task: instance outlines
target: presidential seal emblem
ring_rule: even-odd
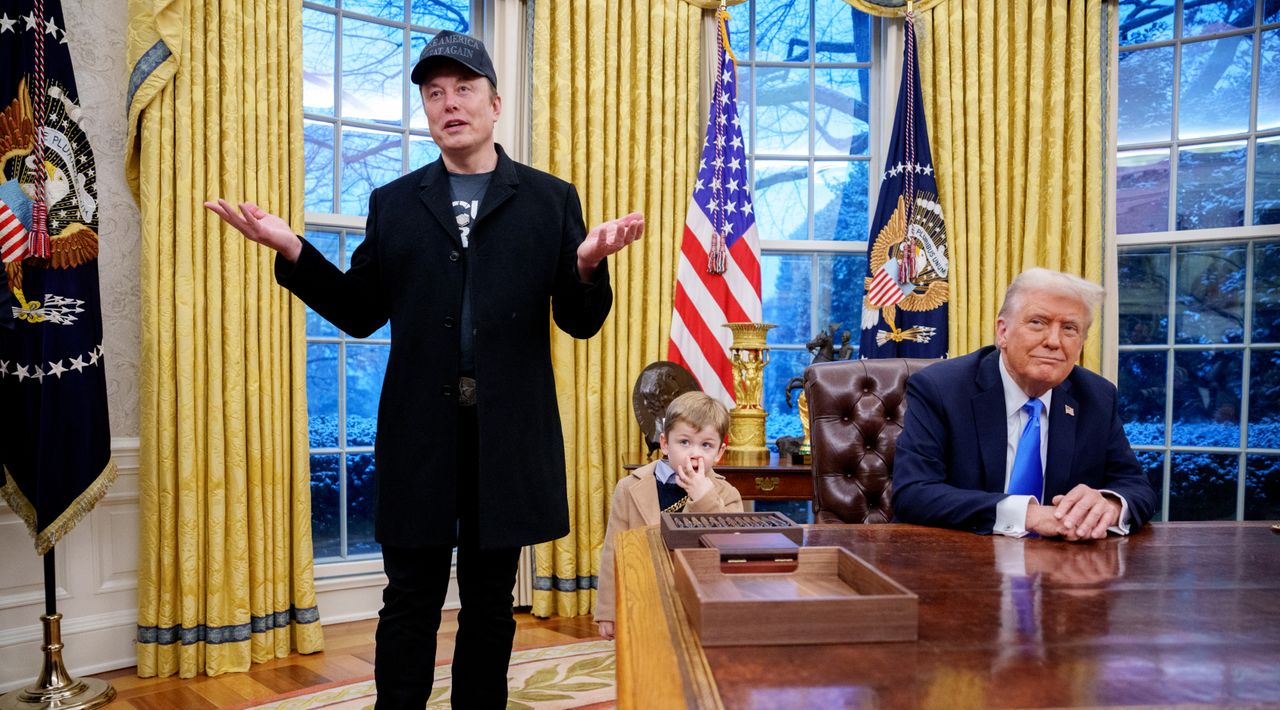
[[[874,240],[868,256],[871,277],[866,278],[862,328],[876,328],[881,316],[889,330],[879,329],[876,333],[876,345],[892,342],[929,343],[936,334],[936,328],[927,326],[899,328],[896,322],[897,311],[920,312],[931,311],[947,303],[949,294],[947,279],[949,265],[946,249],[946,235],[941,206],[935,193],[915,191],[909,226],[905,196],[899,196],[894,212]]]
[[[70,269],[93,261],[98,255],[97,189],[93,158],[89,143],[80,125],[81,109],[70,98],[65,88],[52,79],[48,81],[45,126],[41,131],[44,163],[37,162],[36,132],[26,78],[20,81],[16,98],[0,112],[0,254],[3,258],[8,286],[18,304],[12,307],[14,318],[32,323],[72,325],[84,301],[46,293],[41,300],[29,299],[23,292],[23,268]],[[35,257],[28,252],[27,243],[33,223],[37,171],[43,171],[47,224],[50,243],[48,257]]]

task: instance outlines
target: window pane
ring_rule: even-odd
[[[835,344],[842,359],[857,356],[857,338],[860,326],[862,304],[864,293],[866,262],[865,254],[847,255],[817,255],[817,282],[822,285],[816,295],[818,324],[822,326],[832,323],[842,323],[842,340]],[[850,342],[843,341],[844,335],[850,335]]]
[[[819,69],[815,71],[814,155],[869,155],[870,72],[864,69]]]
[[[1252,73],[1252,35],[1239,35],[1221,39],[1185,44],[1182,49],[1179,120],[1179,137],[1185,139],[1204,137],[1247,131],[1249,127]]]
[[[1246,174],[1247,144],[1244,140],[1179,149],[1177,204],[1177,229],[1181,230],[1241,226],[1244,222],[1245,181],[1241,178]]]
[[[1173,453],[1170,486],[1169,521],[1219,520],[1235,520],[1239,472],[1238,456],[1232,455],[1191,453]]]
[[[764,254],[761,261],[762,277],[763,315],[765,322],[776,324],[777,328],[771,331],[769,339],[772,344],[802,344],[808,342],[811,335],[811,311],[810,301],[812,257],[805,255],[788,255]]]
[[[1182,247],[1178,253],[1176,342],[1206,344],[1242,342],[1244,310],[1245,247],[1241,246]]]
[[[1246,457],[1245,520],[1280,520],[1280,457],[1274,456],[1252,455]]]
[[[429,126],[422,103],[421,94],[418,86],[410,83],[407,88],[409,92],[408,102],[409,124],[412,129],[428,130]],[[411,71],[422,51],[434,35],[410,32],[410,60],[409,67]]]
[[[1257,139],[1254,169],[1254,224],[1280,224],[1280,136]],[[1276,110],[1280,114],[1280,104]]]
[[[1118,258],[1119,309],[1119,341],[1121,345],[1163,343],[1167,341],[1170,254],[1168,248],[1134,249],[1119,251]]]
[[[1157,451],[1134,451],[1140,467],[1146,472],[1155,494],[1155,507],[1152,514],[1152,520],[1162,519],[1161,503],[1164,486],[1164,453]]]
[[[1270,3],[1264,6],[1264,12],[1263,23],[1269,23],[1280,22],[1280,5],[1274,5]]]
[[[754,61],[807,61],[809,57],[810,17],[808,0],[754,0],[755,44]],[[731,43],[736,44],[731,35]]]
[[[343,23],[342,92],[342,114],[344,118],[399,126],[402,122],[405,79],[403,67],[404,30],[386,25],[345,18]]]
[[[1251,354],[1251,365],[1249,397],[1248,447],[1253,448],[1280,449],[1280,350],[1254,350]]]
[[[1172,39],[1175,22],[1174,16],[1175,0],[1121,0],[1119,11],[1119,41],[1121,46]]]
[[[340,544],[340,489],[339,456],[335,454],[310,455],[310,481],[313,554],[315,558],[336,557],[342,554]]]
[[[871,17],[854,8],[843,0],[814,0],[814,24],[816,43],[816,61],[848,63],[857,62],[870,62],[872,57]]]
[[[348,454],[347,461],[347,554],[354,555],[380,552],[380,547],[374,539],[375,465],[373,453]]]
[[[768,414],[766,421],[766,442],[774,449],[777,437],[786,436],[802,437],[803,433],[798,410],[798,397],[803,391],[802,387],[791,390],[789,406],[786,402],[788,383],[795,378],[802,378],[804,369],[811,362],[812,356],[807,350],[784,350],[775,348],[770,351],[770,362],[764,369],[764,405]]]
[[[1121,53],[1119,57],[1118,98],[1118,125],[1117,140],[1120,145],[1158,141],[1167,141],[1171,138],[1174,53],[1174,47],[1161,47]]]
[[[362,233],[358,233],[348,232],[345,241],[345,252],[343,256],[342,267],[344,270],[349,269],[352,262],[353,255],[357,247],[363,242],[364,236]],[[390,328],[389,321],[369,336],[369,339],[390,339]]]
[[[1255,243],[1254,252],[1254,266],[1253,343],[1273,343],[1280,342],[1280,243],[1276,242]]]
[[[757,153],[796,155],[807,155],[809,148],[809,124],[810,72],[802,69],[757,68],[755,72],[756,88],[755,135],[755,149]]]
[[[1119,409],[1125,432],[1132,445],[1163,445],[1165,438],[1166,387],[1166,367],[1168,355],[1163,352],[1123,352],[1119,353]]]
[[[1262,33],[1261,57],[1258,82],[1257,130],[1261,131],[1280,127],[1280,29],[1266,31]]]
[[[402,175],[402,159],[401,138],[399,134],[353,128],[343,128],[342,135],[341,213],[362,216],[367,214],[368,199],[374,188]]]
[[[390,346],[385,344],[371,344],[355,341],[346,343],[346,406],[347,446],[373,446],[375,437],[377,410]]]
[[[1229,31],[1233,29],[1252,26],[1254,18],[1254,0],[1220,0],[1216,2],[1184,2],[1183,36],[1187,37]]]
[[[336,76],[336,15],[303,7],[302,13],[303,51],[303,111],[333,115],[335,91],[334,81]]]
[[[808,240],[808,166],[805,162],[757,160],[755,166],[755,184],[752,193],[760,238],[766,240]]]
[[[1243,354],[1239,351],[1183,351],[1175,353],[1172,443],[1176,446],[1240,447],[1241,366]]]
[[[310,447],[315,448],[330,448],[339,446],[339,415],[338,396],[340,348],[339,344],[307,343],[307,398]]]
[[[326,123],[304,120],[304,163],[305,185],[304,210],[316,212],[333,212],[334,194],[334,127]]]
[[[1117,234],[1127,234],[1168,230],[1169,190],[1170,174],[1169,153],[1167,149],[1117,152],[1116,216]]]
[[[451,30],[468,34],[470,27],[471,8],[469,0],[412,0],[410,7],[410,20],[412,24],[426,26],[436,29]]]
[[[404,22],[404,0],[342,0],[342,6],[345,11],[356,12],[381,18],[400,22]]]
[[[440,151],[437,145],[431,139],[417,136],[412,136],[410,140],[409,153],[409,167],[411,171],[434,161],[440,155]]]
[[[814,185],[814,239],[821,240],[854,241],[868,240],[868,161],[863,161],[815,162],[816,179]]]
[[[339,264],[339,233],[325,230],[307,230],[305,237],[314,246],[333,264]],[[338,329],[308,307],[306,307],[306,333],[308,337],[339,337]]]

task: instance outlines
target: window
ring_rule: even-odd
[[[800,436],[802,432],[794,395],[789,406],[785,400],[788,381],[801,376],[812,357],[805,344],[816,334],[833,323],[850,332],[850,345],[857,351],[872,190],[872,156],[880,94],[876,36],[881,23],[840,0],[755,0],[732,10],[732,42],[738,61],[738,99],[762,252],[762,288],[764,320],[779,326],[770,333],[771,363],[765,370],[766,437],[771,444],[780,436]]]
[[[1161,520],[1259,519],[1280,517],[1280,300],[1280,184],[1280,2],[1245,0],[1206,2],[1174,0],[1126,0],[1120,5],[1116,201],[1119,287],[1119,385],[1126,432],[1162,496]]]
[[[426,42],[439,30],[473,32],[480,5],[470,0],[308,0],[303,3],[303,84],[306,238],[343,270],[362,238],[368,198],[373,188],[435,159],[440,152],[431,139],[416,90],[408,79],[414,62]],[[307,375],[314,557],[329,561],[380,553],[373,536],[373,448],[377,406],[389,350],[389,328],[385,326],[367,339],[350,338],[307,309]]]

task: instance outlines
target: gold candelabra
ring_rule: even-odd
[[[763,367],[769,363],[769,349],[766,343],[766,333],[776,325],[764,323],[741,322],[724,324],[732,331],[733,337],[730,353],[734,371],[733,377],[735,406],[730,412],[731,418],[728,449],[724,461],[729,465],[749,465],[768,464],[770,452],[765,445],[765,425],[767,414],[762,402],[763,380]]]

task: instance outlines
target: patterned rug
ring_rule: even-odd
[[[513,652],[508,675],[509,698],[508,710],[596,709],[614,707],[616,698],[614,642],[598,640]],[[320,690],[314,690],[253,706],[253,710],[361,710],[372,709],[375,698],[374,681],[370,678],[336,685]],[[427,710],[448,709],[451,689],[451,664],[436,666],[432,695]]]

